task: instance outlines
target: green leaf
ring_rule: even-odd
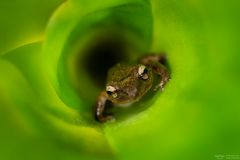
[[[0,0],[0,18],[1,22],[0,29],[0,56],[3,53],[8,51],[19,46],[37,41],[42,40],[44,36],[44,31],[47,23],[52,13],[57,7],[59,5],[64,1],[62,0],[43,0],[39,1],[23,0],[17,0],[10,2],[7,0]]]
[[[225,2],[219,1],[210,1],[138,0],[115,0],[95,1],[73,0],[65,2],[54,11],[61,1],[24,1],[9,5],[6,1],[0,2],[0,18],[1,22],[0,33],[0,52],[4,54],[0,58],[0,151],[1,159],[25,159],[29,157],[33,159],[182,159],[215,159],[219,155],[229,155],[238,153],[240,138],[239,116],[240,110],[238,106],[240,77],[239,72],[239,24],[238,1]],[[163,93],[157,94],[155,102],[142,112],[132,115],[125,120],[101,125],[94,121],[91,110],[95,102],[95,98],[101,89],[96,84],[83,64],[85,57],[90,53],[85,50],[99,40],[99,35],[107,36],[112,34],[116,37],[120,35],[122,39],[131,42],[133,50],[124,55],[126,59],[134,59],[145,53],[152,52],[156,53],[163,52],[167,54],[173,77],[166,87]],[[80,62],[80,67],[76,69],[76,61]],[[17,10],[23,11],[18,15]],[[44,31],[47,22],[47,29]]]
[[[1,68],[0,91],[1,94],[0,99],[1,112],[0,112],[2,131],[0,137],[5,137],[5,141],[1,142],[0,149],[9,150],[13,147],[18,148],[19,154],[23,152],[21,158],[27,158],[29,151],[31,152],[29,156],[38,158],[39,159],[51,159],[51,157],[56,157],[63,158],[66,156],[75,157],[84,157],[84,154],[91,153],[112,156],[111,149],[102,133],[98,127],[89,127],[85,125],[80,114],[75,110],[73,110],[67,106],[57,97],[55,92],[50,85],[43,69],[41,58],[41,43],[33,43],[19,48],[8,53],[1,58],[0,64]],[[5,159],[17,158],[20,155],[11,155],[2,151],[1,157]],[[63,150],[61,145],[65,146],[67,150]],[[50,149],[53,153],[49,154]],[[13,129],[14,133],[10,133]],[[36,144],[38,148],[34,148]],[[20,146],[26,146],[23,148]]]

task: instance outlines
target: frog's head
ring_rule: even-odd
[[[143,65],[132,65],[134,66],[118,64],[109,70],[108,77],[106,87],[106,91],[109,97],[109,100],[117,104],[126,104],[134,102],[138,100],[151,88],[153,80],[152,70],[149,68]]]

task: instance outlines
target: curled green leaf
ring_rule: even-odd
[[[239,154],[239,109],[238,105],[239,89],[239,51],[238,42],[239,18],[238,10],[239,2],[235,1],[228,2],[199,0],[193,1],[153,0],[111,0],[99,1],[70,0],[64,2],[55,0],[31,2],[27,0],[11,4],[5,1],[0,1],[0,18],[1,22],[0,31],[0,138],[0,159],[54,159],[213,159],[223,155]],[[166,52],[172,71],[172,79],[161,96],[156,95],[156,100],[145,110],[122,121],[101,125],[94,120],[91,110],[103,83],[104,73],[99,69],[108,67],[119,60],[134,60],[142,54],[154,53],[162,51]],[[99,45],[108,48],[109,43],[115,48],[128,50],[117,54],[106,54],[97,51]],[[113,61],[101,61],[102,55]],[[113,42],[104,44],[104,38]],[[113,55],[118,56],[115,60]]]

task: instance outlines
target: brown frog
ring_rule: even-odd
[[[111,115],[104,115],[105,107],[107,101],[110,101],[114,106],[127,107],[133,103],[139,101],[152,87],[155,92],[159,88],[163,91],[165,84],[169,81],[170,77],[169,71],[164,64],[166,63],[166,59],[164,54],[158,55],[146,55],[140,59],[138,64],[133,65],[123,64],[119,63],[109,69],[107,79],[106,85],[106,89],[100,93],[99,97],[98,97],[94,115],[99,122],[104,122],[115,118]],[[159,83],[157,85],[153,86],[154,73],[160,75]]]

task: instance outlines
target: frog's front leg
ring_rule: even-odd
[[[155,63],[151,65],[152,68],[154,72],[155,72],[161,76],[161,80],[159,84],[156,86],[155,86],[154,90],[157,90],[159,87],[163,92],[164,88],[164,87],[166,84],[170,79],[170,75],[168,70],[165,66],[160,63]]]
[[[139,60],[140,63],[145,65],[153,69],[154,72],[161,76],[161,80],[159,84],[153,89],[156,90],[159,88],[162,90],[164,89],[165,84],[169,81],[170,77],[170,74],[168,70],[164,65],[166,64],[166,56],[163,54],[159,54],[161,55],[147,55],[143,57]]]
[[[113,119],[113,117],[109,115],[108,116],[104,116],[104,114],[106,103],[108,99],[108,96],[106,92],[105,91],[101,92],[97,100],[97,104],[95,110],[95,114],[94,112],[96,120],[98,120],[100,122],[105,122],[105,121]]]

